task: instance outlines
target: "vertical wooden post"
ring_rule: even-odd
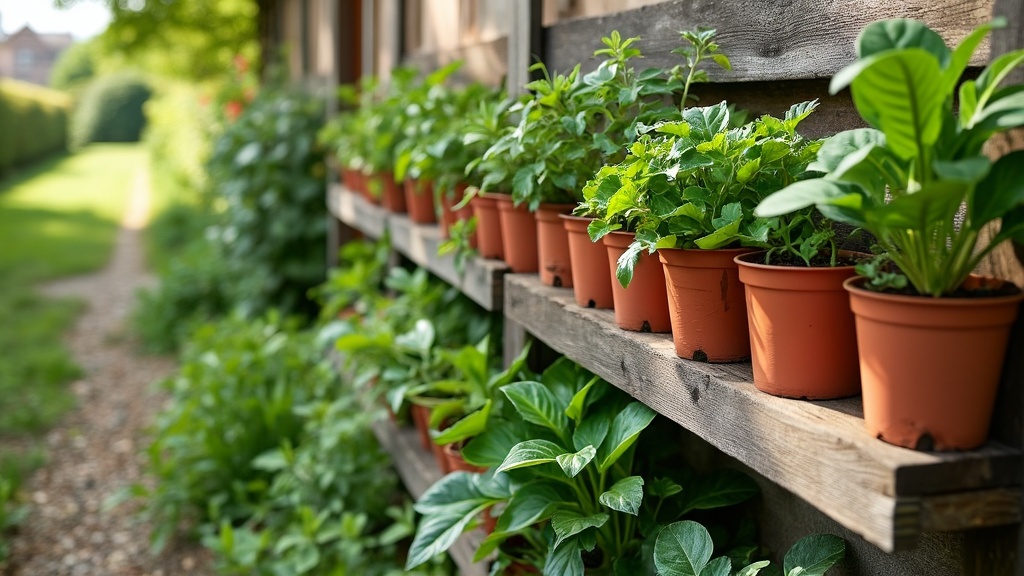
[[[508,45],[508,55],[507,59],[508,67],[507,88],[510,95],[514,95],[522,93],[526,84],[530,81],[529,68],[535,58],[542,58],[541,28],[542,6],[541,0],[516,0],[511,7],[512,17]]]

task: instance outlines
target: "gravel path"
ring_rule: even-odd
[[[134,483],[144,481],[144,457],[139,453],[147,446],[146,430],[164,400],[151,383],[172,373],[174,365],[172,358],[141,355],[127,325],[136,290],[154,280],[145,273],[141,231],[147,221],[150,200],[147,174],[139,172],[110,264],[99,273],[56,282],[42,288],[47,295],[83,299],[88,307],[66,340],[86,377],[72,384],[78,405],[46,437],[48,462],[24,486],[31,496],[31,512],[13,540],[12,562],[0,574],[15,576],[188,576],[209,574],[210,558],[197,543],[181,543],[156,558],[149,551],[149,527],[138,516],[139,505],[134,501],[104,510],[108,498]]]

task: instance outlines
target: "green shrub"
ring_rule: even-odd
[[[74,92],[94,77],[96,70],[96,61],[94,44],[90,42],[78,42],[62,52],[56,61],[51,71],[50,86],[55,89],[67,92]]]
[[[308,94],[266,89],[215,142],[209,166],[209,174],[212,191],[224,207],[217,237],[222,245],[226,265],[234,270],[236,279],[231,285],[231,302],[247,314],[258,315],[273,306],[288,314],[299,313],[311,318],[316,314],[316,306],[307,296],[308,291],[325,279],[326,219],[323,154],[316,143],[316,133],[322,122],[322,103]]]
[[[0,79],[0,147],[0,175],[56,152],[67,149],[67,128],[70,99],[60,92],[16,81]]]
[[[151,95],[151,89],[142,77],[134,73],[124,72],[100,77],[89,84],[84,91],[72,118],[70,140],[72,148],[77,148],[93,142],[134,142],[139,141],[146,123],[143,106]]]

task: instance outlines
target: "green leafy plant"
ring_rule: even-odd
[[[659,532],[654,548],[654,562],[659,576],[756,576],[764,570],[768,573],[781,574],[785,576],[823,576],[845,556],[845,544],[842,539],[831,535],[812,535],[799,540],[785,555],[782,572],[765,560],[755,562],[738,569],[733,569],[732,560],[727,555],[712,559],[714,545],[711,535],[705,527],[695,522],[685,520],[668,525]]]
[[[915,20],[896,19],[872,23],[863,30],[857,40],[858,60],[834,75],[829,89],[833,94],[849,85],[859,114],[873,127],[842,132],[824,142],[811,169],[825,173],[824,178],[797,182],[764,200],[756,212],[763,217],[779,216],[815,205],[826,217],[870,231],[917,293],[936,297],[956,292],[981,259],[1004,240],[1024,238],[1024,152],[1012,152],[994,163],[981,153],[983,145],[994,134],[1024,125],[1024,85],[1000,86],[1024,60],[1024,50],[1000,55],[976,78],[958,84],[976,48],[993,28],[1007,25],[1003,18],[975,29],[952,51],[937,33]],[[981,240],[982,227],[1001,217],[1000,230],[989,239]],[[959,96],[958,114],[952,109],[955,95]]]
[[[796,132],[798,124],[816,108],[816,101],[793,105],[781,119],[766,115],[742,126],[730,128],[730,110],[724,101],[714,106],[684,109],[682,120],[661,123],[631,146],[629,156],[618,164],[603,167],[584,189],[584,195],[593,212],[603,215],[590,224],[589,231],[594,242],[615,229],[635,232],[636,239],[618,262],[616,274],[623,286],[629,285],[635,265],[643,251],[652,253],[660,248],[686,248],[715,249],[740,245],[771,248],[770,236],[775,229],[787,239],[792,250],[793,240],[787,236],[799,226],[809,225],[813,235],[816,227],[811,219],[795,218],[785,222],[754,217],[753,210],[763,198],[802,177],[818,149],[818,142],[805,139]]]

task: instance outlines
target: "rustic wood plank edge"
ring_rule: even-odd
[[[958,42],[976,26],[991,19],[991,0],[950,0],[944,3],[925,0],[903,0],[874,4],[867,10],[860,0],[837,0],[830,2],[815,0],[749,0],[743,1],[675,0],[601,16],[562,21],[544,29],[544,52],[549,69],[566,73],[579,62],[587,72],[596,68],[598,61],[592,58],[593,51],[601,47],[600,36],[619,30],[623,37],[641,36],[639,46],[646,56],[640,67],[670,67],[684,62],[669,51],[680,45],[679,31],[701,26],[717,29],[719,43],[731,61],[733,70],[728,72],[712,67],[708,69],[713,82],[733,82],[827,78],[855,59],[855,38],[865,25],[878,19],[904,17],[922,20],[942,35],[949,43]],[[980,51],[971,64],[983,66],[988,56],[986,51]]]
[[[859,399],[822,402],[808,402],[776,398],[757,391],[752,384],[749,364],[715,365],[698,363],[676,358],[670,335],[630,333],[616,328],[611,311],[578,308],[570,290],[542,286],[535,275],[508,274],[506,278],[504,314],[552,348],[584,366],[807,502],[885,551],[909,548],[928,522],[922,521],[922,501],[929,503],[934,492],[961,493],[957,497],[963,514],[947,513],[941,523],[946,530],[1005,524],[1008,516],[1004,498],[1002,507],[970,507],[970,491],[1000,488],[1019,495],[1020,452],[991,442],[978,451],[962,453],[923,453],[894,447],[870,437],[863,429]]]
[[[407,56],[402,63],[418,70],[423,73],[429,73],[455,61],[462,61],[463,65],[453,76],[454,82],[464,84],[475,81],[494,87],[500,87],[509,69],[507,59],[509,41],[507,37],[500,37],[493,40],[480,42],[447,50],[432,52],[423,52]]]
[[[432,454],[421,449],[416,431],[412,428],[402,428],[386,418],[373,422],[373,431],[383,449],[392,456],[392,460],[400,478],[414,499],[418,500],[426,490],[442,476],[433,458]],[[489,573],[489,562],[473,563],[473,557],[484,537],[480,530],[473,530],[462,535],[448,552],[458,566],[463,576],[484,576]]]

